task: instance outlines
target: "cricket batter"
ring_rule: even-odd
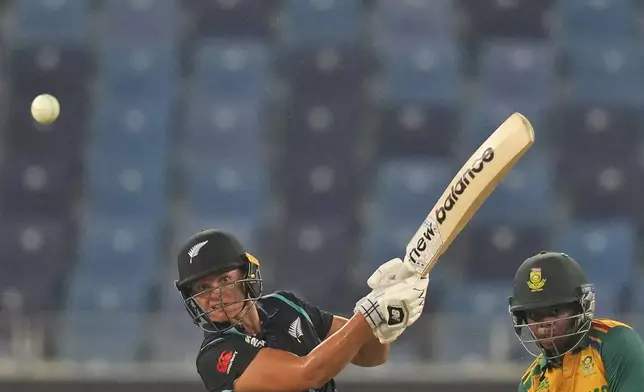
[[[349,363],[365,367],[377,366],[387,360],[389,344],[418,319],[423,308],[429,279],[418,277],[397,258],[384,264],[367,280],[372,292],[356,304],[353,317],[346,319],[320,309],[285,291],[263,295],[259,261],[245,250],[235,237],[229,233],[207,229],[192,236],[181,249],[178,258],[179,279],[175,284],[193,321],[205,331],[205,337],[196,360],[197,369],[208,391],[265,392],[336,391],[333,378]]]
[[[541,252],[523,262],[516,273],[509,309],[513,321],[515,333],[528,352],[537,358],[522,377],[518,392],[633,392],[644,391],[644,344],[637,332],[624,323],[607,319],[594,319],[595,305],[595,290],[593,285],[588,283],[580,265],[565,253]],[[534,343],[538,349],[533,352],[525,343]]]

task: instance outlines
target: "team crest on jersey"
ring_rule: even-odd
[[[299,318],[298,316],[292,323],[289,327],[288,332],[288,333],[300,343],[302,343],[300,339],[303,335],[303,333],[300,316]]]
[[[542,291],[546,283],[547,279],[543,278],[541,269],[540,267],[536,267],[531,269],[529,276],[529,280],[527,283],[529,287],[532,292],[537,292]]]
[[[584,357],[582,361],[582,370],[585,376],[596,374],[595,373],[595,369],[593,360],[592,356],[588,355],[589,356]]]

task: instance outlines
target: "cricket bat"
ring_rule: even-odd
[[[451,181],[442,195],[407,245],[403,262],[410,264],[419,275],[426,276],[433,269],[441,255],[445,252],[474,214],[505,176],[534,143],[534,130],[528,119],[519,113],[512,113],[495,131],[471,156]]]

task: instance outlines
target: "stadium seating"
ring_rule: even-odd
[[[350,313],[352,309],[349,304],[336,301],[328,294],[332,292],[339,297],[346,297],[348,293],[348,275],[351,269],[352,247],[356,239],[356,226],[348,223],[345,218],[337,219],[305,219],[300,218],[287,221],[284,230],[276,237],[273,254],[281,255],[279,260],[275,259],[271,262],[279,262],[279,268],[273,278],[270,286],[285,287],[312,303],[332,312]],[[324,275],[324,284],[319,286],[316,282]],[[281,270],[289,271],[288,275],[279,274]]]
[[[535,3],[528,0],[521,0],[513,2],[500,2],[492,0],[457,0],[465,14],[472,24],[471,28],[474,34],[484,39],[492,37],[505,37],[510,36],[526,38],[545,38],[548,33],[546,19],[553,4],[553,0],[547,0]]]
[[[427,0],[413,1],[379,0],[376,4],[374,22],[378,24],[379,28],[375,33],[375,42],[396,42],[420,36],[426,36],[435,39],[450,41],[455,39],[454,21],[456,16],[454,2],[450,0],[437,0],[431,1]]]
[[[527,359],[512,335],[506,302],[517,265],[543,249],[565,251],[578,260],[597,289],[597,316],[623,318],[642,329],[641,253],[644,189],[644,57],[639,26],[641,0],[230,0],[208,1],[148,0],[66,1],[4,0],[0,5],[3,34],[0,38],[0,224],[0,309],[20,305],[27,314],[63,310],[47,327],[53,356],[74,361],[104,360],[127,363],[143,358],[192,366],[202,333],[189,321],[174,285],[177,251],[188,237],[207,227],[232,231],[262,262],[266,289],[289,289],[325,309],[349,314],[369,275],[384,261],[404,255],[405,245],[462,164],[506,117],[518,110],[535,126],[536,144],[499,185],[462,232],[432,273],[432,298],[419,325],[392,350],[392,361],[428,360],[487,363]],[[61,114],[54,124],[36,124],[28,113],[32,98],[41,93],[55,94],[61,104]],[[0,324],[0,359],[7,356],[11,348],[5,324]]]
[[[3,261],[4,271],[0,278],[0,295],[4,296],[15,291],[19,296],[22,308],[28,312],[55,311],[60,308],[59,298],[60,290],[72,263],[73,249],[75,244],[73,226],[69,220],[50,218],[26,218],[22,217],[17,219],[4,219],[0,225],[0,239],[3,243],[0,247],[0,257]]]
[[[106,3],[104,9],[105,27],[109,33],[105,35],[111,40],[119,42],[131,42],[135,41],[140,43],[159,42],[172,42],[179,24],[179,1],[173,0],[140,1],[120,0],[115,0]]]
[[[280,36],[280,40],[289,46],[319,43],[340,43],[353,41],[359,38],[361,30],[360,21],[362,17],[360,0],[328,1],[307,0],[309,1],[287,0],[283,6],[283,15],[284,21]]]
[[[235,1],[200,2],[180,2],[190,17],[190,24],[194,26],[194,30],[189,33],[191,37],[197,39],[204,37],[242,37],[258,39],[263,38],[269,38],[272,33],[272,22],[271,17],[275,11],[275,1],[269,0],[259,2],[251,0],[237,0]]]
[[[425,104],[424,102],[408,101],[401,102],[384,105],[379,109],[379,122],[377,139],[378,155],[385,159],[393,159],[413,156],[424,157],[429,156],[446,158],[452,151],[454,139],[461,127],[458,106]]]
[[[13,30],[14,42],[22,45],[36,42],[50,44],[63,42],[69,45],[87,45],[90,34],[90,15],[91,9],[89,3],[83,0],[69,0],[58,3],[35,0],[17,1],[14,16],[17,23]]]
[[[221,38],[203,39],[196,48],[194,54],[194,82],[191,92],[197,96],[205,95],[209,96],[220,95],[227,97],[255,97],[262,100],[266,97],[269,66],[268,49],[265,44],[260,41],[250,40],[233,40]]]
[[[450,43],[442,41],[411,41],[399,42],[394,45],[383,47],[381,52],[382,74],[384,89],[384,100],[389,101],[411,100],[435,104],[451,105],[459,98],[462,87],[459,74],[460,62],[459,48]]]
[[[560,35],[564,39],[587,38],[593,39],[606,37],[623,38],[629,38],[635,34],[635,22],[632,16],[636,8],[636,0],[621,0],[599,1],[586,0],[573,2],[562,0],[557,0],[556,7],[561,20]]]
[[[58,159],[56,155],[41,155],[25,153],[12,157],[4,163],[2,173],[2,196],[1,200],[3,214],[8,217],[18,218],[22,216],[29,217],[55,217],[63,219],[67,219],[71,217],[73,207],[79,192],[79,175],[73,163]]]
[[[633,224],[627,220],[588,220],[584,221],[576,221],[559,234],[556,241],[556,249],[568,254],[579,262],[583,267],[590,280],[598,284],[602,283],[615,285],[619,287],[628,283],[634,271],[637,233]]]
[[[553,90],[555,79],[555,60],[554,51],[551,45],[543,41],[534,41],[514,39],[488,40],[482,47],[480,57],[479,75],[481,87],[485,92],[485,96],[518,97],[524,97],[528,96],[535,100],[544,101],[550,99]]]

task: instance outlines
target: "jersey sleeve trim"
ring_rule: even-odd
[[[524,387],[526,391],[530,389],[532,385],[532,380],[534,376],[542,372],[542,359],[543,359],[540,355],[528,368],[522,377],[520,385]]]
[[[200,352],[202,352],[212,345],[216,344],[225,340],[224,338],[217,338],[210,341],[204,345],[200,348]]]

